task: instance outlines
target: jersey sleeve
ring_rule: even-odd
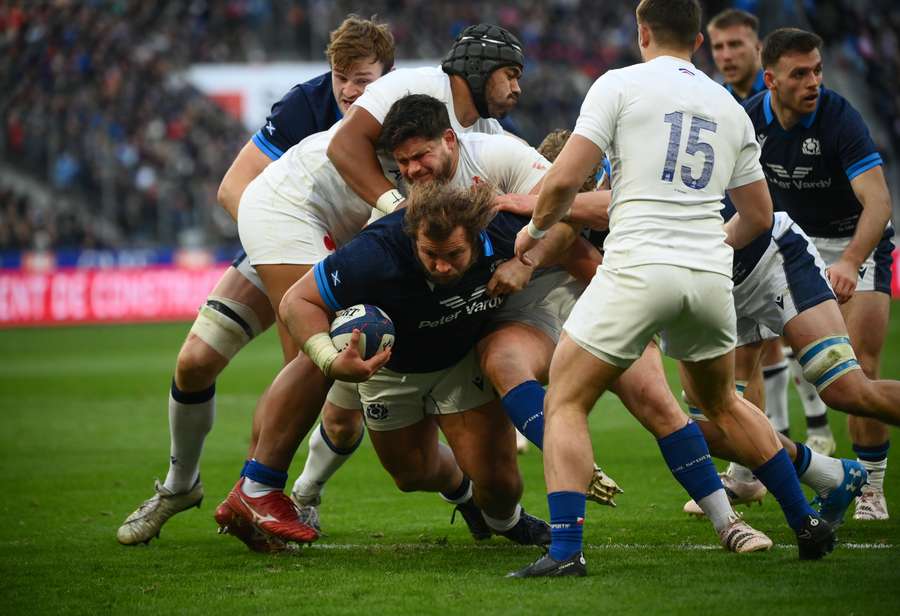
[[[412,91],[409,86],[408,75],[404,70],[392,71],[367,85],[362,95],[354,101],[353,105],[361,107],[370,113],[382,125],[385,118],[393,103],[408,94],[417,93],[433,94],[429,92]]]
[[[482,242],[486,256],[496,256],[508,259],[515,256],[515,242],[517,234],[528,223],[529,219],[509,212],[501,211],[492,220],[488,227],[487,231],[482,233]]]
[[[391,258],[385,246],[369,233],[359,236],[315,265],[314,274],[317,287],[324,302],[333,312],[362,302],[376,303],[379,283]]]
[[[615,138],[616,126],[624,100],[624,82],[612,72],[608,72],[596,80],[589,90],[583,102],[573,133],[580,135],[590,140],[603,152],[607,152]]]
[[[551,165],[537,150],[520,142],[516,138],[505,136],[499,136],[485,141],[488,146],[482,159],[489,177],[494,181],[496,188],[504,193],[511,193],[528,194],[541,180]]]
[[[276,160],[281,157],[283,153],[306,137],[320,130],[316,124],[314,111],[304,90],[298,85],[293,88],[279,101],[272,106],[270,113],[267,117],[266,124],[255,133],[252,138],[253,143],[267,156],[272,160]]]
[[[755,131],[751,120],[741,107],[736,106],[742,118],[742,135],[739,143],[740,149],[737,154],[733,171],[726,189],[735,189],[765,178],[760,162],[760,148],[755,136]]]
[[[837,151],[839,161],[847,176],[848,180],[852,180],[859,175],[879,165],[883,165],[883,161],[871,137],[868,129],[859,112],[847,103],[841,117],[839,125],[840,129],[837,135]]]

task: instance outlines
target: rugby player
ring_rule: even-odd
[[[735,393],[733,352],[736,337],[731,278],[732,246],[741,248],[771,225],[772,206],[758,158],[759,149],[748,118],[736,101],[690,63],[690,56],[702,42],[699,3],[695,0],[642,0],[637,9],[639,43],[644,63],[602,75],[589,91],[573,134],[546,177],[530,224],[517,236],[516,253],[523,259],[550,227],[562,217],[586,175],[606,151],[612,164],[613,198],[604,262],[570,315],[552,361],[545,413],[545,469],[553,539],[549,553],[511,575],[515,577],[586,575],[586,566],[581,547],[591,446],[586,417],[598,397],[640,356],[654,333],[662,329],[667,353],[684,362],[693,394],[715,410],[708,414],[780,503],[791,528],[796,532],[801,559],[821,558],[834,547],[834,532],[806,502],[793,467],[765,416]],[[693,421],[660,445],[674,474],[712,464],[700,428]],[[727,189],[739,213],[723,230],[718,204]]]
[[[893,230],[890,226],[891,204],[880,156],[859,113],[842,96],[822,86],[821,39],[815,34],[795,29],[779,29],[765,38],[762,56],[768,93],[752,98],[746,105],[762,148],[761,160],[776,207],[785,211],[808,234],[827,266],[827,274],[839,302],[852,347],[838,346],[850,362],[851,350],[868,381],[877,379],[890,308],[890,272]],[[854,519],[872,520],[887,519],[888,513],[883,490],[883,480],[890,443],[887,425],[870,417],[876,416],[891,422],[900,407],[895,394],[885,396],[892,386],[884,385],[855,392],[836,382],[830,385],[824,382],[814,383],[826,405],[866,417],[849,417],[851,439],[859,460],[868,472],[868,484],[858,499]]]
[[[718,71],[722,74],[725,87],[740,104],[766,88],[760,56],[761,44],[758,34],[759,22],[755,16],[745,11],[731,8],[723,11],[712,18],[707,25],[707,32],[714,62]]]
[[[119,542],[128,545],[146,542],[158,535],[163,524],[174,514],[200,504],[204,494],[199,475],[199,461],[205,436],[211,429],[215,413],[215,380],[239,350],[274,322],[274,311],[259,277],[241,252],[209,295],[179,353],[169,399],[169,417],[171,444],[169,470],[164,482],[155,484],[155,494],[127,518],[116,534]],[[308,135],[328,129],[341,117],[369,83],[392,68],[394,57],[393,37],[386,25],[351,15],[331,34],[326,52],[332,70],[293,88],[274,106],[264,125],[241,150],[223,179],[218,192],[218,201],[233,218],[237,218],[238,204],[245,188],[266,166]],[[332,421],[330,439],[341,444],[356,437],[352,430]]]

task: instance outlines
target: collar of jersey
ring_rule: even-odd
[[[482,231],[480,234],[480,238],[482,242],[483,252],[483,256],[490,257],[494,255],[494,251],[492,243],[486,231]]]
[[[764,79],[764,70],[760,69],[753,84],[750,92],[745,99],[740,99],[739,102],[742,102],[765,90],[766,89]],[[733,87],[729,84],[725,84],[725,87],[734,97],[735,93]]]
[[[815,120],[818,109],[824,94],[824,88],[820,87],[819,98],[818,96],[816,108],[813,112],[801,116],[798,124],[806,128],[810,128]],[[763,111],[767,125],[772,124],[775,120],[775,116],[771,106],[771,91],[767,91],[763,100]],[[778,127],[784,129],[778,122]]]

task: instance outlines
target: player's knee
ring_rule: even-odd
[[[430,478],[428,474],[419,469],[401,469],[393,472],[392,477],[398,489],[403,492],[411,492],[420,491],[426,489],[430,482]]]
[[[847,410],[858,402],[858,392],[854,392],[851,384],[858,384],[862,374],[853,374],[860,371],[860,365],[848,338],[844,336],[828,336],[817,340],[809,344],[800,351],[797,357],[802,369],[804,378],[816,387],[819,394],[828,405]]]
[[[226,360],[230,360],[251,340],[263,331],[259,317],[249,306],[225,297],[209,296],[199,312],[190,331]]]
[[[323,423],[326,434],[333,445],[341,449],[350,448],[358,442],[363,430],[362,414],[358,411],[340,408],[326,405],[326,411],[323,415]]]
[[[227,360],[196,336],[189,336],[179,353],[176,361],[175,380],[180,389],[187,391],[197,391],[210,387],[227,364]]]

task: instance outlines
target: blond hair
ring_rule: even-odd
[[[327,57],[332,68],[340,70],[348,70],[359,61],[374,57],[375,61],[383,63],[383,74],[387,72],[394,66],[394,38],[387,24],[377,22],[374,16],[370,19],[364,19],[354,14],[350,14],[335,30],[330,33],[329,43],[325,51]]]

